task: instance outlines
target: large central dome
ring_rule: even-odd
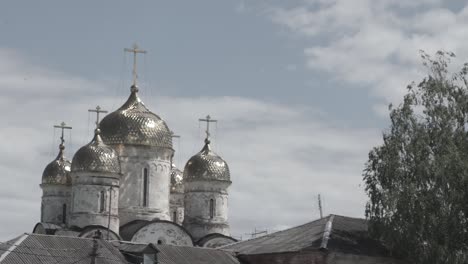
[[[131,90],[131,94],[127,101],[117,110],[109,114],[101,121],[100,126],[102,138],[105,144],[112,145],[122,144],[127,145],[140,145],[172,148],[172,139],[170,131],[165,122],[157,115],[153,113],[146,107],[137,94],[138,90],[136,86],[132,86]]]

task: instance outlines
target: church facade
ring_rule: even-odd
[[[231,237],[228,219],[228,187],[232,184],[228,164],[211,149],[210,142],[209,125],[212,121],[209,116],[202,120],[207,122],[207,134],[202,150],[189,159],[182,172],[173,165],[174,150],[172,144],[173,134],[163,119],[148,109],[139,97],[136,81],[136,55],[140,50],[136,48],[129,50],[134,53],[134,78],[127,101],[119,108],[99,121],[99,113],[107,113],[96,107],[97,119],[95,133],[89,144],[82,147],[74,154],[71,161],[66,159],[63,132],[67,127],[62,122],[62,140],[57,158],[47,165],[43,173],[41,187],[43,192],[41,207],[41,220],[34,229],[34,233],[84,237],[91,237],[95,231],[100,230],[108,239],[123,240],[141,243],[147,243],[213,247],[237,241]]]

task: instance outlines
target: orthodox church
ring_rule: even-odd
[[[236,242],[231,236],[228,218],[228,189],[231,184],[231,178],[228,164],[211,149],[209,127],[210,123],[215,121],[208,117],[199,120],[207,123],[206,137],[200,151],[190,158],[182,171],[173,165],[174,150],[172,144],[173,134],[163,119],[148,109],[140,98],[138,92],[136,66],[136,54],[145,52],[136,47],[125,50],[132,52],[134,60],[133,81],[128,99],[121,107],[107,115],[100,121],[99,115],[107,112],[98,107],[91,111],[97,114],[96,128],[93,137],[88,144],[80,148],[69,161],[65,156],[64,130],[72,128],[63,123],[58,127],[62,129],[61,143],[57,157],[44,169],[40,186],[42,190],[41,220],[34,228],[33,233],[90,238],[97,231],[102,232],[107,239],[146,243],[208,247],[216,247]]]

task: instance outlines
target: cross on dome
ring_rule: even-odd
[[[171,137],[174,138],[180,138],[180,135],[176,135],[173,131],[170,131]]]
[[[213,119],[212,119],[210,115],[207,115],[205,119],[201,118],[198,120],[201,122],[206,122],[206,139],[209,140],[210,134],[210,123],[215,123],[218,121]]]
[[[67,126],[65,122],[63,122],[59,125],[54,125],[54,128],[60,128],[61,130],[61,138],[60,136],[61,142],[60,147],[63,148],[64,146],[64,141],[65,143],[64,136],[64,130],[66,129],[70,129],[71,131],[72,127],[71,126]]]
[[[133,81],[132,88],[135,87],[136,89],[136,83],[138,75],[137,74],[137,55],[138,53],[145,54],[148,52],[145,50],[139,49],[138,45],[135,43],[132,48],[125,48],[124,51],[133,53],[133,72],[132,70],[133,76]]]
[[[97,117],[96,118],[96,129],[99,129],[99,117],[100,113],[107,113],[109,112],[105,110],[101,110],[103,109],[98,105],[95,109],[89,109],[88,112],[95,112]]]

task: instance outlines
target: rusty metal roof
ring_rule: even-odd
[[[336,215],[331,215],[324,218],[320,219],[295,227],[256,238],[220,247],[219,249],[227,250],[241,254],[259,254],[289,252],[293,252],[322,249],[330,251],[334,251],[364,255],[370,255],[387,256],[388,252],[381,243],[370,238],[368,232],[367,220]]]
[[[68,237],[32,234],[24,234],[16,239],[0,244],[0,264],[47,264],[51,263],[70,264],[87,264],[92,260],[90,255],[93,250],[94,239],[89,239],[73,237]],[[111,243],[104,240],[98,239],[97,263],[104,264],[127,264],[126,260],[116,247],[114,247]]]

